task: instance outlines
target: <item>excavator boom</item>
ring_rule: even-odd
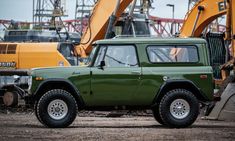
[[[226,2],[225,0],[201,0],[186,14],[185,21],[181,29],[180,34],[181,37],[188,37],[192,36],[195,37],[199,37],[206,26],[212,22],[212,21],[221,16],[226,14],[227,11]]]
[[[81,38],[81,41],[80,45],[76,46],[76,53],[83,58],[84,57],[86,57],[86,54],[91,52],[92,48],[91,46],[93,41],[98,40],[104,38],[108,23],[110,17],[113,13],[115,10],[116,6],[117,0],[108,0],[110,1],[104,0],[99,0],[95,5],[92,12],[91,16],[89,20],[89,25]],[[121,17],[120,16],[126,8],[133,0],[120,0],[119,8],[117,9],[116,10],[117,14],[114,16],[119,17]]]

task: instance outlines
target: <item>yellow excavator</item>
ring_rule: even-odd
[[[235,81],[234,77],[235,67],[235,0],[199,0],[199,2],[195,4],[193,8],[186,14],[185,21],[181,29],[179,37],[202,37],[205,33],[207,39],[210,52],[211,64],[214,69],[215,74],[215,84],[221,88],[215,93],[215,98],[219,101],[209,106],[207,113],[208,116],[206,118],[212,119],[229,120],[235,120],[235,103],[234,105],[235,97],[235,85],[234,81]],[[215,34],[206,32],[206,27],[213,21],[222,15],[226,15],[226,30],[224,34],[220,34],[216,33]],[[223,44],[226,42],[227,46]]]

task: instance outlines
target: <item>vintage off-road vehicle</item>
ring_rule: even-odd
[[[178,128],[190,126],[196,119],[199,113],[199,107],[200,103],[208,103],[213,100],[213,83],[212,70],[209,60],[209,54],[205,40],[193,38],[169,38],[165,39],[147,38],[118,38],[109,40],[101,40],[94,43],[94,47],[89,58],[87,67],[61,67],[33,69],[31,72],[32,79],[29,83],[30,87],[28,90],[30,100],[33,101],[36,116],[40,122],[48,127],[66,127],[70,125],[76,117],[78,110],[95,110],[146,109],[152,109],[154,117],[160,124]]]

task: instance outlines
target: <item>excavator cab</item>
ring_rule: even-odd
[[[71,66],[75,66],[79,65],[79,61],[78,57],[74,54],[74,48],[75,50],[74,45],[74,44],[70,42],[61,42],[60,44],[59,42],[58,49],[58,50],[69,63]],[[63,66],[63,64],[60,65]]]
[[[121,35],[138,36],[150,36],[150,33],[149,22],[145,14],[133,14],[133,17],[132,17],[128,19],[127,20],[128,16],[125,12],[119,19],[116,24],[114,28],[115,34],[117,35]]]
[[[6,30],[3,38],[5,42],[62,42],[66,41],[68,37],[66,36],[69,36],[69,40],[76,42],[80,42],[81,37],[78,33],[72,32],[67,32],[69,33],[63,32],[58,32],[50,30]]]

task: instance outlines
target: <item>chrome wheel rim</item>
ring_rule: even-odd
[[[170,112],[173,117],[177,119],[182,119],[188,116],[190,111],[190,107],[188,102],[186,100],[182,99],[177,99],[173,101],[170,106]]]
[[[49,115],[52,119],[59,120],[63,119],[67,114],[68,112],[68,107],[66,103],[62,100],[58,99],[51,101],[48,106],[47,111]]]

